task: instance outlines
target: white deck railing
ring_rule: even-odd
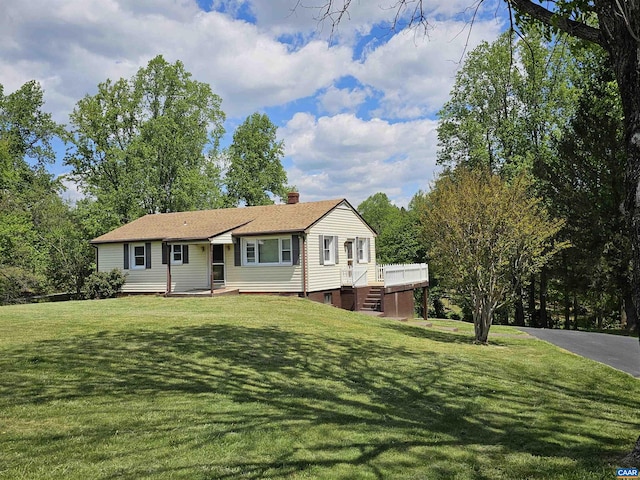
[[[428,268],[428,264],[424,263],[420,264],[406,264],[376,265],[376,283],[383,283],[385,287],[425,282],[429,280]],[[367,285],[367,272],[368,268],[365,266],[351,266],[341,270],[341,284],[344,286],[350,286],[359,287]]]
[[[429,277],[428,268],[428,264],[423,263],[419,264],[403,264],[377,265],[376,272],[376,281],[383,282],[385,287],[418,283],[428,281]]]
[[[348,266],[350,267],[341,270],[341,284],[344,286],[362,287],[367,285],[367,274],[368,268],[365,266]]]

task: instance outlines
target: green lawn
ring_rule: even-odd
[[[228,478],[429,479],[613,479],[617,459],[629,451],[640,432],[640,380],[563,351],[502,326],[488,346],[473,345],[470,329],[448,330],[461,323],[440,321],[428,328],[368,317],[299,299],[263,296],[239,296],[195,299],[134,297],[112,300],[0,307],[0,478],[21,479],[224,479]]]

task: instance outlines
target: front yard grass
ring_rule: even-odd
[[[613,478],[616,461],[631,448],[640,431],[638,411],[639,380],[524,335],[489,337],[490,346],[474,346],[472,330],[446,330],[447,322],[438,322],[438,328],[425,328],[343,311],[301,299],[261,296],[190,298],[133,297],[100,301],[1,307],[0,317],[0,478],[15,479],[262,479],[318,478],[341,479],[590,479]],[[499,333],[517,333],[504,326]]]

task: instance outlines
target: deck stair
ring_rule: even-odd
[[[366,311],[381,312],[382,310],[382,287],[376,286],[372,286],[369,291],[363,303],[362,310]]]

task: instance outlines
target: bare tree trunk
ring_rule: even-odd
[[[545,267],[543,267],[540,272],[540,326],[543,328],[548,328],[549,326],[547,310],[547,271]]]
[[[626,330],[630,332],[638,328],[638,319],[637,315],[636,310],[633,304],[632,291],[627,291],[623,300],[623,310],[625,314],[626,320]]]
[[[475,343],[488,344],[488,335],[491,324],[492,324],[493,316],[497,304],[488,296],[484,294],[480,294],[474,303],[475,308],[473,313],[474,321]]]
[[[569,290],[567,285],[565,285],[564,290],[564,329],[569,330],[571,327],[570,314],[570,310],[571,302]]]
[[[569,286],[569,273],[567,256],[565,251],[562,252],[564,278],[563,287],[564,309],[564,329],[568,330],[571,328],[570,315],[570,308],[571,304]]]
[[[514,322],[516,326],[525,326],[525,316],[524,305],[522,299],[522,286],[518,281],[515,287],[516,296],[515,303],[515,311]]]
[[[532,275],[529,287],[528,309],[529,315],[529,325],[532,327],[538,327],[536,312],[536,294],[535,283],[536,279],[535,275]]]
[[[515,304],[515,326],[525,326],[525,316],[524,305],[521,296],[521,289],[520,294],[516,299]]]

